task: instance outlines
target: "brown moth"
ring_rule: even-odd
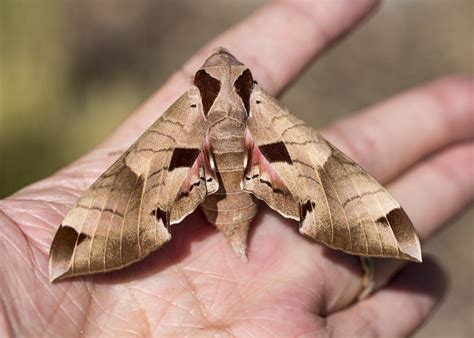
[[[169,225],[178,223],[200,206],[209,222],[215,225],[228,239],[233,249],[242,259],[246,260],[246,240],[249,226],[257,211],[257,199],[263,200],[270,207],[285,217],[299,221],[299,233],[328,246],[354,255],[386,257],[421,261],[420,244],[412,224],[407,215],[393,197],[363,169],[307,125],[292,114],[255,82],[249,69],[223,48],[217,48],[209,57],[195,75],[193,85],[89,188],[65,217],[54,238],[49,255],[49,274],[52,281],[66,277],[116,270],[137,262],[159,248],[170,239]]]

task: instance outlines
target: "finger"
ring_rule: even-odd
[[[404,203],[407,212],[416,226],[419,236],[423,241],[439,229],[439,225],[449,220],[466,205],[471,202],[474,196],[474,182],[472,178],[472,170],[474,166],[474,142],[466,142],[449,148],[422,163],[389,186],[390,190],[397,199]]]
[[[251,68],[262,85],[274,93],[280,90],[296,77],[310,61],[368,13],[376,4],[377,0],[360,0],[356,2],[349,0],[342,0],[335,3],[326,1],[272,1],[240,24],[218,37],[194,56],[183,69],[172,76],[159,92],[152,97],[107,140],[90,153],[56,174],[17,193],[10,198],[12,204],[26,200],[38,200],[39,208],[47,208],[50,215],[41,225],[40,230],[55,228],[67,210],[64,206],[72,206],[83,192],[107,167],[111,165],[124,150],[181,94],[190,86],[190,74],[200,66],[211,47],[222,45],[232,49],[232,52]],[[29,236],[29,226],[24,228]],[[45,237],[50,238],[53,234],[47,233]],[[31,212],[32,219],[38,217]]]
[[[201,65],[211,48],[221,45],[227,47],[251,69],[264,88],[268,89],[273,93],[278,92],[297,76],[314,58],[359,21],[375,7],[377,0],[360,0],[356,2],[345,0],[335,2],[319,1],[287,1],[272,1],[236,26],[218,37],[192,57],[183,69],[172,76],[164,86],[146,102],[107,140],[92,152],[50,179],[21,192],[17,197],[31,198],[47,193],[50,188],[55,189],[50,199],[64,198],[73,200],[97,178],[160,114],[190,86],[190,76]],[[70,188],[78,190],[71,199]],[[65,182],[69,188],[64,191]]]
[[[335,313],[328,318],[334,336],[357,337],[407,337],[425,321],[446,292],[447,288],[447,277],[439,266],[432,260],[428,259],[422,264],[411,263],[386,287],[365,300],[352,306],[345,310]]]
[[[455,145],[420,163],[388,187],[400,204],[404,206],[416,229],[422,241],[427,239],[430,235],[441,227],[470,203],[474,196],[474,184],[472,177],[474,142],[463,144]],[[361,289],[362,281],[361,270],[357,265],[357,269],[348,269],[339,272],[339,276],[331,277],[338,281],[337,283],[329,283],[328,297],[323,312],[328,313],[341,309],[351,303],[357,296]],[[382,259],[375,259],[375,276],[376,288],[382,287],[405,265],[406,261]],[[328,274],[333,273],[335,269],[327,268]]]
[[[451,77],[446,79],[439,80],[396,96],[370,108],[355,116],[338,122],[322,132],[324,135],[337,146],[369,171],[372,176],[384,183],[393,179],[406,169],[422,158],[450,144],[463,140],[474,137],[474,130],[472,126],[474,115],[474,102],[472,98],[474,91],[474,83],[473,78],[465,77]]]
[[[472,199],[466,191],[454,191],[453,185],[467,187],[471,186],[469,160],[470,156],[469,149],[455,147],[437,154],[437,150],[464,139],[472,138],[472,119],[474,111],[474,103],[472,102],[473,80],[465,77],[454,77],[440,80],[404,93],[379,104],[354,117],[342,120],[322,132],[325,136],[355,160],[363,165],[370,173],[383,183],[402,175],[403,170],[420,162],[414,169],[404,175],[389,188],[413,220],[417,231],[423,236],[441,227],[447,219],[457,214]],[[345,306],[353,301],[361,287],[361,271],[358,260],[353,259],[353,269],[340,269],[334,273],[333,263],[329,260],[327,270],[329,280],[335,275],[334,280],[328,282],[328,297],[323,308],[323,312],[330,312]],[[383,286],[404,263],[400,261],[378,259],[375,266],[377,287]],[[432,173],[444,165],[448,167],[458,175],[447,180],[443,174],[436,175]],[[432,198],[443,191],[450,193],[435,199]],[[423,158],[434,155],[423,162]],[[420,219],[428,216],[432,215],[430,219]],[[415,188],[417,195],[412,194]],[[420,187],[420,182],[426,182]]]
[[[263,87],[272,94],[277,94],[300,74],[303,69],[319,54],[359,21],[376,6],[377,1],[367,0],[354,2],[349,0],[333,2],[321,1],[303,1],[281,0],[271,2],[257,11],[244,21],[209,43],[186,64],[185,69],[192,74],[200,65],[211,49],[221,45],[235,52],[237,57],[253,70],[256,78]]]
[[[192,76],[202,64],[213,48],[220,46],[228,48],[236,57],[250,68],[255,78],[261,86],[275,96],[287,86],[322,52],[354,26],[370,12],[377,4],[378,0],[359,0],[355,2],[350,0],[345,0],[333,2],[325,1],[302,1],[280,0],[273,1],[262,7],[240,23],[217,37],[200,50],[186,62],[182,69],[169,79],[166,85],[140,109],[138,113],[133,116],[132,125],[138,126],[139,133],[157,118],[156,112],[162,112],[185,90],[189,87]],[[126,122],[125,126],[127,132],[129,126]],[[133,135],[138,135],[136,130]]]
[[[470,142],[451,147],[437,156],[429,159],[390,185],[389,189],[400,202],[406,201],[405,209],[415,225],[418,235],[422,241],[427,239],[454,216],[471,203],[474,197],[474,182],[472,178],[472,170],[474,166],[474,143]],[[378,259],[375,263],[375,268],[377,272],[376,281],[376,288],[383,286],[406,263],[402,261],[389,261]]]

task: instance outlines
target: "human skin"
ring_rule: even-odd
[[[189,87],[191,75],[200,65],[212,47],[225,46],[249,67],[262,87],[276,96],[302,73],[305,67],[374,8],[375,0],[297,2],[288,0],[271,2],[200,50],[169,81],[102,144],[83,157],[51,176],[21,190],[0,202],[0,336],[117,336],[121,335],[158,336],[200,335],[344,337],[386,337],[407,336],[423,323],[446,290],[446,277],[436,262],[428,258],[421,264],[384,260],[376,260],[377,291],[363,302],[353,303],[361,287],[361,271],[358,259],[307,240],[297,233],[297,225],[263,207],[252,225],[249,241],[249,263],[243,263],[232,251],[225,238],[211,227],[198,211],[172,229],[172,240],[155,254],[125,270],[101,275],[71,279],[52,284],[48,277],[47,256],[54,233],[66,213],[88,187],[172,102]],[[321,131],[325,137],[368,170],[371,175],[384,184],[404,207],[414,223],[421,240],[425,240],[472,201],[474,186],[471,178],[473,143],[473,79],[457,76],[443,79],[407,91],[329,126]]]

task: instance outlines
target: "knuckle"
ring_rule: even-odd
[[[452,149],[444,156],[432,159],[432,170],[443,179],[447,182],[450,182],[455,190],[463,195],[473,195],[474,183],[471,178],[471,170],[474,166],[474,159],[472,155],[474,151],[474,143],[456,146]]]
[[[372,172],[377,172],[378,159],[380,155],[379,145],[381,141],[381,136],[375,121],[365,117],[363,121],[358,120],[356,116],[355,118],[338,123],[331,128],[331,132],[336,135],[337,146],[364,168]]]
[[[354,332],[354,336],[361,337],[381,337],[378,324],[381,323],[378,313],[373,307],[369,306],[365,306],[363,310],[358,312],[358,317],[357,326]]]
[[[438,117],[440,122],[448,134],[461,134],[468,132],[471,137],[473,136],[472,128],[466,128],[472,122],[474,114],[474,100],[472,99],[474,94],[474,82],[473,78],[465,76],[452,76],[438,81],[430,88],[429,93],[435,103],[438,107],[439,116]]]

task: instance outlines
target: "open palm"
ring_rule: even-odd
[[[406,336],[421,324],[445,290],[445,280],[441,270],[430,260],[422,264],[409,264],[383,260],[376,261],[377,281],[380,289],[365,301],[352,304],[361,287],[361,273],[358,260],[354,257],[328,249],[299,235],[296,224],[263,207],[252,227],[249,238],[249,263],[244,263],[235,255],[224,237],[210,226],[198,211],[172,229],[172,241],[143,261],[121,271],[101,275],[71,279],[51,284],[48,277],[47,257],[52,238],[63,217],[84,191],[145,129],[170,103],[189,86],[189,79],[212,47],[223,45],[251,68],[261,86],[275,95],[300,74],[301,70],[339,36],[354,26],[376,4],[371,0],[336,5],[325,2],[272,2],[201,50],[153,97],[104,143],[84,157],[50,177],[24,189],[0,202],[0,335],[22,335],[26,336],[119,335],[164,336],[168,335],[307,336]],[[386,185],[405,208],[412,219],[422,240],[426,238],[473,199],[473,189],[468,170],[472,167],[473,133],[469,123],[474,110],[472,100],[473,80],[464,78],[449,78],[409,91],[329,127],[322,134],[368,170],[373,176]]]

